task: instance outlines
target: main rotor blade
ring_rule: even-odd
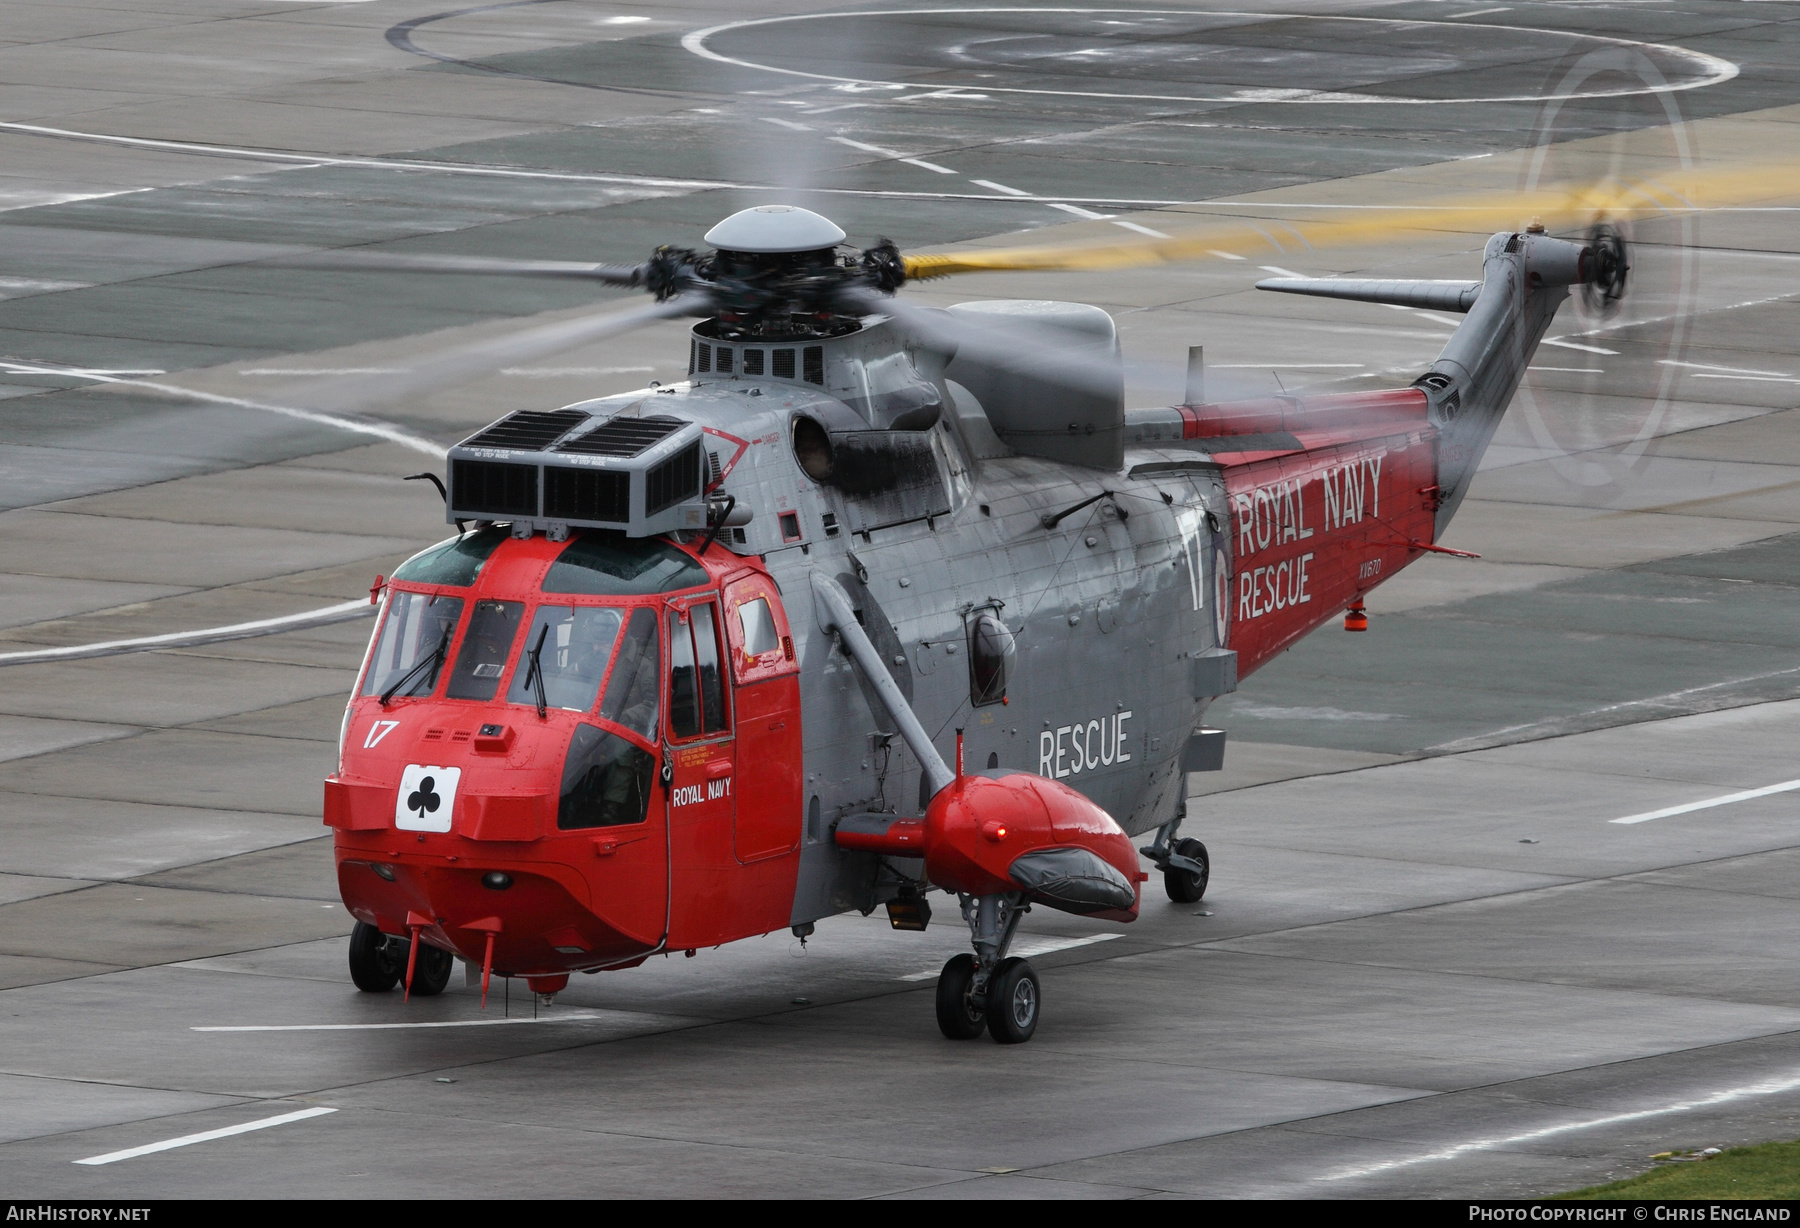
[[[292,385],[276,397],[312,408],[337,411],[355,411],[427,393],[508,365],[535,360],[564,350],[622,335],[662,320],[688,314],[705,315],[712,310],[710,294],[694,290],[664,301],[639,304],[622,311],[592,313],[530,328],[471,345],[443,349],[417,357],[406,370],[376,375],[334,377]]]
[[[491,257],[375,252],[349,249],[305,253],[281,257],[262,262],[270,266],[345,271],[390,271],[594,280],[604,284],[635,287],[642,284],[644,273],[643,265],[621,265],[545,260],[519,260]]]
[[[1219,209],[1267,210],[1259,217],[1219,217],[1188,232],[1165,238],[911,254],[903,257],[908,280],[922,280],[962,273],[1014,271],[1098,271],[1148,267],[1196,260],[1211,255],[1290,254],[1295,249],[1381,241],[1423,231],[1483,233],[1519,228],[1535,217],[1552,231],[1580,231],[1597,220],[1672,216],[1702,208],[1800,198],[1800,168],[1771,163],[1710,168],[1678,168],[1654,180],[1553,185],[1534,191],[1464,194],[1414,206],[1309,210],[1303,217],[1287,216],[1277,202],[1217,202]],[[1168,225],[1178,225],[1192,216],[1168,215]]]

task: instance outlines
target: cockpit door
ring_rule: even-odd
[[[804,771],[797,664],[789,625],[777,590],[767,575],[751,574],[732,579],[723,589],[723,620],[728,642],[737,719],[740,790],[735,819],[734,848],[737,861],[746,864],[789,853],[798,846],[801,837]]]
[[[668,694],[665,734],[670,771],[669,808],[674,869],[679,894],[692,897],[683,919],[709,925],[723,921],[707,916],[710,907],[728,902],[705,878],[732,864],[731,833],[737,792],[735,743],[729,690],[725,678],[719,602],[715,594],[677,599],[665,607],[665,630],[668,647]]]

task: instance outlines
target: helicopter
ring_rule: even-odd
[[[1183,833],[1188,773],[1220,767],[1226,734],[1204,725],[1208,704],[1311,631],[1339,617],[1360,631],[1368,592],[1438,545],[1538,345],[1571,290],[1606,311],[1624,296],[1630,257],[1619,230],[1597,222],[1576,242],[1531,225],[1487,240],[1479,278],[1462,282],[1280,277],[1259,288],[1463,314],[1438,359],[1406,387],[1207,403],[1196,388],[1176,407],[1126,410],[1119,339],[1106,311],[1076,303],[1002,299],[927,309],[895,296],[906,283],[973,269],[1051,267],[1047,256],[905,256],[886,240],[856,252],[831,220],[798,206],[762,205],[731,215],[706,234],[707,252],[664,247],[639,266],[537,262],[533,271],[649,291],[652,304],[561,327],[544,345],[617,334],[677,314],[693,316],[685,381],[502,417],[449,449],[440,491],[456,534],[377,578],[378,620],[343,718],[337,766],[323,786],[342,899],[356,920],[348,963],[360,990],[441,993],[458,955],[482,976],[522,977],[544,999],[586,974],[786,929],[804,940],[822,917],[883,907],[894,930],[925,930],[936,891],[950,894],[971,941],[938,975],[935,1016],[946,1038],[1027,1042],[1043,1014],[1038,973],[1009,950],[1021,917],[1036,906],[1119,923],[1137,917],[1152,865],[1173,901],[1200,901],[1212,871],[1205,844]],[[480,259],[403,256],[405,267],[484,271]]]

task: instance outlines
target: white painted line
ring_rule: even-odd
[[[1800,384],[1800,378],[1788,377],[1741,375],[1735,375],[1716,373],[1695,373],[1690,378],[1701,380],[1709,379],[1714,380],[1753,382],[1770,382],[1788,384]]]
[[[904,157],[899,160],[905,163],[940,174],[953,175],[960,173],[953,169],[918,158]]]
[[[1543,345],[1592,353],[1601,355],[1616,356],[1619,352],[1615,350],[1555,339],[1545,338],[1539,343]]]
[[[166,648],[191,647],[341,622],[373,614],[377,608],[365,598],[358,598],[344,603],[291,615],[199,630],[177,632],[140,638],[0,654],[0,667],[43,662],[103,657]]]
[[[1732,375],[1771,377],[1782,379],[1791,378],[1789,373],[1757,369],[1747,369],[1728,366],[1673,360],[1658,360],[1658,365],[1663,365],[1709,372],[1727,373]]]
[[[839,136],[831,136],[826,140],[862,151],[892,158],[902,158],[906,156],[901,152]]]
[[[1165,233],[1130,221],[1115,219],[1110,219],[1115,226],[1121,227],[1152,238],[1167,239],[1172,237]]]
[[[1069,213],[1087,220],[1112,220],[1111,215],[1102,214],[1078,206],[1057,202],[1048,202],[1048,207]]]
[[[1030,197],[1031,193],[983,179],[974,179],[970,181],[977,185],[1005,195],[1017,197]]]
[[[1272,273],[1282,277],[1299,278],[1307,276],[1303,274],[1278,266],[1266,265],[1260,265],[1259,268],[1264,271]]]
[[[316,1107],[242,1124],[166,1140],[137,1147],[72,1161],[77,1164],[93,1166],[109,1164],[141,1156],[250,1132],[335,1113],[337,1109],[328,1107]]]
[[[763,117],[765,122],[793,130],[802,131],[815,131],[811,126],[796,122],[773,117]]]
[[[1209,254],[1230,261],[1243,261],[1247,257],[1217,249],[1207,249]]]
[[[1411,314],[1431,322],[1455,328],[1461,326],[1462,320],[1443,316],[1424,311],[1411,310]]]
[[[600,1016],[588,1013],[534,1017],[509,1018],[505,1017],[469,1020],[362,1024],[260,1025],[223,1026],[196,1026],[189,1029],[197,1032],[220,1033],[374,1030],[426,1029],[477,1026],[491,1026],[569,1022],[596,1019]]]
[[[270,376],[289,377],[400,374],[409,372],[409,368],[375,367],[351,368],[248,368],[240,370],[239,374],[250,376]]]
[[[1783,1077],[1730,1089],[1695,1099],[1677,1102],[1660,1107],[1581,1120],[1513,1135],[1474,1140],[1438,1150],[1402,1159],[1341,1169],[1322,1175],[1321,1180],[1335,1181],[1372,1175],[1422,1163],[1457,1158],[1466,1154],[1532,1142],[1561,1134],[1714,1107],[1753,1097],[1773,1095],[1800,1089],[1800,1071]]]
[[[532,378],[552,378],[652,372],[655,366],[612,366],[608,367],[582,367],[504,368],[498,373],[504,376]]]
[[[164,375],[165,371],[158,369],[104,369],[69,367],[52,364],[0,361],[0,372],[15,374],[38,374],[104,381],[112,377],[134,377]]]
[[[1765,787],[1734,793],[1691,803],[1611,820],[1613,824],[1630,825],[1721,806],[1771,795],[1800,789],[1800,780],[1792,780]]]
[[[1121,933],[1105,933],[1070,939],[1049,938],[1017,941],[1009,949],[1009,955],[1027,958],[1095,944],[1123,937]],[[935,968],[902,976],[896,979],[905,982],[916,982],[934,979],[940,975],[941,969]]]
[[[1207,363],[1208,369],[1250,369],[1257,370],[1282,369],[1361,369],[1365,364],[1357,363],[1308,363],[1274,362],[1272,363],[1235,363],[1231,364],[1215,363]]]
[[[1511,11],[1511,6],[1502,6],[1498,7],[1481,9],[1450,16],[1445,20],[1462,20],[1473,17]]]
[[[1605,374],[1604,370],[1595,368],[1575,368],[1533,365],[1526,368],[1530,371],[1573,373],[1589,375]]]

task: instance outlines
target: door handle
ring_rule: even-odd
[[[705,770],[706,778],[711,781],[730,775],[733,769],[733,762],[728,759],[719,759],[709,762]]]

